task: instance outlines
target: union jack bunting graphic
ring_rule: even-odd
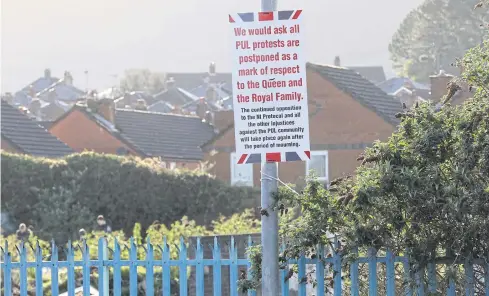
[[[229,22],[232,23],[253,22],[256,21],[265,21],[282,20],[297,19],[300,17],[302,10],[289,10],[287,11],[283,11],[261,12],[255,12],[243,13],[229,14]]]
[[[310,159],[310,151],[303,151],[303,153],[297,152],[285,152],[267,153],[263,153],[265,157],[263,162],[280,162],[308,160]],[[238,164],[258,163],[262,162],[262,153],[256,153],[254,154],[243,154],[238,158]]]

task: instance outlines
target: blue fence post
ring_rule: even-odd
[[[251,279],[251,275],[249,271],[251,267],[250,257],[248,253],[247,256],[248,262],[247,266],[248,270],[247,273],[247,277],[250,281]],[[251,248],[253,246],[253,242],[250,234],[248,237],[248,245],[247,243],[248,248]],[[254,290],[250,291],[248,291],[248,296],[256,296],[256,291]],[[282,294],[282,296],[287,296],[283,294]]]
[[[88,244],[86,242],[84,238],[82,242],[82,246],[83,274],[83,295],[86,296],[90,296],[90,266],[91,268],[90,261],[90,256]]]
[[[474,268],[473,263],[470,259],[466,259],[464,266],[466,280],[465,287],[465,295],[468,296],[473,296],[475,291],[474,290]]]
[[[238,259],[236,243],[235,244],[234,236],[231,236],[231,241],[229,246],[230,272],[230,296],[237,296],[238,291],[237,287],[238,275],[238,266],[237,261]]]
[[[221,296],[221,252],[219,244],[217,240],[217,237],[214,237],[213,256],[213,290],[214,296]]]
[[[11,296],[12,294],[11,281],[11,255],[8,248],[8,243],[6,239],[5,244],[5,249],[3,250],[4,266],[3,272],[4,278],[4,290],[5,296]]]
[[[187,296],[188,292],[187,280],[187,248],[184,241],[183,237],[180,237],[179,256],[179,288],[180,296]]]
[[[485,292],[486,296],[489,296],[489,264],[488,262],[485,266],[484,278],[485,288]]]
[[[195,251],[196,255],[196,296],[204,296],[204,261],[203,263],[204,254],[203,249],[201,243],[200,237],[197,239]]]
[[[121,296],[121,284],[122,286],[121,277],[121,267],[120,263],[121,257],[121,249],[120,245],[117,240],[116,238],[114,241],[113,268],[113,290],[114,296]]]
[[[98,277],[99,275],[98,282],[98,288],[100,296],[109,296],[109,285],[108,287],[109,276],[108,267],[105,266],[104,261],[108,260],[107,247],[107,241],[105,237],[101,237],[98,242]]]
[[[450,272],[450,277],[448,283],[447,296],[456,296],[456,287],[453,274],[451,273]],[[452,267],[448,267],[454,272],[455,272]]]
[[[368,277],[369,281],[369,296],[372,296],[377,295],[377,250],[373,248],[369,248],[368,253],[368,265],[369,273]]]
[[[74,252],[73,247],[71,241],[68,241],[67,250],[66,255],[67,253],[67,259],[68,265],[67,269],[68,275],[68,282],[67,286],[68,290],[68,296],[75,296],[75,275],[74,268],[75,270],[74,259]]]
[[[359,296],[359,292],[358,273],[358,268],[359,268],[358,264],[358,260],[356,260],[350,264],[350,275],[351,281],[350,294],[353,296]],[[354,253],[356,256],[358,255],[358,251],[355,247]]]
[[[387,296],[395,296],[395,268],[394,255],[389,249],[386,253],[386,278],[387,276],[386,282]]]
[[[324,275],[325,268],[324,261],[324,248],[322,245],[318,245],[316,251],[316,277],[317,287],[316,285],[317,296],[324,296],[325,292]]]
[[[138,285],[137,264],[137,247],[135,243],[134,238],[130,238],[130,253],[129,257],[130,261],[129,271],[130,291],[130,296],[137,296],[138,292]]]
[[[280,270],[281,292],[281,296],[289,296],[289,281],[286,277],[289,271],[289,267],[288,260],[289,259],[285,258],[286,261],[284,268]],[[282,255],[285,250],[285,244],[282,244],[281,249]],[[256,295],[257,294],[253,295],[256,296]]]
[[[51,295],[58,295],[59,293],[58,278],[58,248],[55,243],[53,239],[52,241],[51,254]]]
[[[417,296],[424,296],[425,294],[425,290],[424,277],[425,271],[424,269],[420,269],[416,271],[415,277],[417,288]]]
[[[304,255],[305,254],[301,254],[299,258],[297,263],[298,265],[298,295],[301,296],[306,296],[306,287],[307,281],[304,280],[306,276],[306,259]]]
[[[410,296],[412,295],[411,282],[411,277],[409,261],[408,256],[407,257],[408,252],[406,251],[402,261],[403,265],[404,273],[404,282],[405,288],[404,286],[405,294],[406,296]]]
[[[21,296],[27,296],[27,250],[24,242],[21,242],[20,247],[19,253],[20,257],[20,292]]]
[[[43,282],[42,275],[43,277],[42,263],[43,259],[42,250],[38,242],[37,241],[36,246],[35,254],[36,260],[36,276],[35,280],[36,290],[36,296],[42,296],[43,294]]]
[[[153,253],[153,247],[150,241],[150,239],[148,236],[147,240],[146,261],[146,295],[150,295],[153,296],[154,294],[154,271],[153,262],[154,258]]]
[[[429,263],[427,267],[428,275],[428,289],[429,293],[436,293],[437,291],[437,286],[436,271],[436,267],[434,263]]]
[[[341,296],[342,292],[342,275],[341,260],[341,256],[339,248],[340,246],[339,240],[336,236],[334,239],[334,248],[336,248],[332,251],[334,252],[333,259],[334,281],[334,296]]]
[[[165,236],[164,240],[162,252],[162,261],[163,269],[162,282],[162,286],[163,296],[170,296],[171,290],[171,274],[170,255],[170,251],[168,243],[167,245],[167,240]]]

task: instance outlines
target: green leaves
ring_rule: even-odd
[[[281,227],[281,238],[286,245],[285,253],[292,258],[302,253],[307,254],[317,242],[327,243],[333,233],[345,239],[343,250],[346,259],[356,249],[363,253],[370,247],[384,251],[389,249],[396,253],[406,254],[415,266],[423,267],[436,256],[445,256],[445,250],[450,254],[456,254],[461,261],[470,258],[489,259],[489,134],[489,40],[482,45],[470,50],[461,62],[465,70],[463,78],[472,85],[474,97],[459,106],[446,105],[438,111],[434,111],[432,105],[426,103],[408,111],[409,116],[403,116],[398,129],[387,141],[374,143],[372,147],[367,149],[358,160],[362,162],[353,178],[332,181],[328,190],[312,179],[301,194],[289,194],[282,189],[277,198],[287,206],[301,208],[301,216]]]

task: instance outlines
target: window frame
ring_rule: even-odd
[[[237,164],[236,162],[238,158],[235,152],[230,153],[230,181],[231,185],[236,186],[246,186],[253,187],[254,185],[254,179],[253,164]],[[237,180],[234,178],[236,169],[236,166],[248,166],[251,173],[250,180],[249,182],[241,180]]]
[[[321,182],[326,182],[326,184],[329,180],[329,154],[327,150],[324,150],[320,151],[310,151],[310,155],[312,159],[313,156],[325,156],[325,171],[324,173],[325,177],[321,177],[317,176],[317,180]],[[305,163],[306,173],[306,177],[308,177],[310,173],[310,159],[307,159]]]

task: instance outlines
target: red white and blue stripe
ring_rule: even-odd
[[[238,164],[261,163],[263,158],[263,162],[280,162],[301,161],[310,160],[310,151],[306,151],[300,152],[292,151],[290,152],[276,152],[262,153],[246,154],[242,154],[238,160]]]
[[[297,19],[300,17],[302,10],[289,10],[287,11],[282,11],[260,12],[238,13],[233,14],[229,14],[229,22],[232,23],[255,22],[256,21],[265,21],[282,20]]]

